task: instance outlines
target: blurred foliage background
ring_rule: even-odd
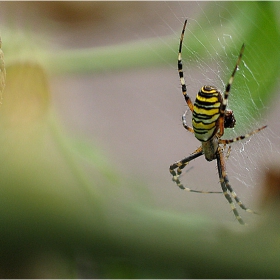
[[[186,17],[190,19],[183,52],[189,68],[194,66],[196,55],[211,65],[211,58],[223,56],[225,52],[235,54],[227,57],[225,63],[231,69],[242,43],[246,41],[244,78],[249,73],[258,78],[237,79],[234,83],[238,89],[250,88],[250,95],[242,97],[242,102],[234,108],[235,116],[242,115],[245,109],[257,123],[262,116],[272,121],[268,125],[274,127],[269,144],[279,145],[279,126],[277,126],[280,53],[279,2],[274,2],[173,2],[0,2],[1,34],[6,70],[6,84],[0,109],[0,186],[0,214],[1,224],[0,277],[5,278],[280,278],[279,207],[279,151],[270,151],[277,159],[259,170],[267,173],[264,182],[260,183],[256,205],[264,214],[255,218],[243,217],[252,223],[242,229],[234,218],[222,196],[195,197],[174,188],[168,169],[169,165],[193,150],[185,146],[189,138],[179,137],[179,133],[185,133],[180,125],[179,104],[183,104],[176,67],[178,43],[183,21]],[[209,178],[198,173],[209,168],[202,162],[193,177],[193,185],[205,186]],[[215,183],[219,178],[213,164],[210,173]],[[218,41],[226,34],[230,34],[230,43]],[[252,189],[240,189],[239,194],[251,193]],[[179,116],[175,131],[173,115]],[[223,79],[228,79],[228,73],[224,73]]]

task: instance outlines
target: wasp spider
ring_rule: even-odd
[[[240,224],[244,225],[244,222],[237,210],[233,201],[233,198],[239,206],[247,212],[256,213],[245,206],[238,197],[230,185],[226,170],[224,151],[226,145],[246,138],[260,131],[266,127],[266,125],[249,133],[232,139],[221,139],[224,133],[224,129],[234,127],[235,123],[235,118],[232,110],[227,109],[228,96],[237,70],[239,65],[245,48],[243,43],[235,66],[227,85],[223,96],[216,87],[207,85],[202,87],[198,93],[194,104],[187,93],[187,89],[183,73],[182,57],[181,53],[185,29],[187,23],[187,19],[184,24],[180,39],[178,57],[178,69],[183,95],[188,106],[192,113],[192,127],[188,126],[186,119],[186,111],[182,117],[182,122],[185,129],[194,134],[197,139],[201,142],[201,146],[189,156],[171,165],[169,170],[172,176],[172,180],[176,183],[178,187],[189,192],[206,193],[222,193],[220,192],[209,192],[192,190],[186,187],[181,183],[180,178],[183,168],[191,161],[199,156],[204,155],[207,161],[217,160],[218,171],[222,192],[229,203],[234,214]]]

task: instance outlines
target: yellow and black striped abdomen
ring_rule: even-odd
[[[208,141],[216,134],[218,127],[217,122],[220,115],[220,107],[222,102],[222,98],[221,94],[215,87],[209,86],[204,86],[198,93],[195,100],[192,118],[192,123],[195,135],[198,140],[203,142]]]

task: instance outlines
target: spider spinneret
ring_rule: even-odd
[[[186,111],[182,117],[182,123],[185,129],[194,134],[197,139],[201,142],[201,146],[189,156],[171,165],[169,169],[172,176],[172,180],[176,183],[178,187],[189,192],[204,193],[223,193],[230,205],[235,216],[240,224],[244,225],[245,223],[239,214],[233,201],[233,198],[239,206],[244,210],[251,213],[255,213],[254,211],[246,207],[241,201],[230,185],[226,171],[225,158],[222,146],[224,146],[251,136],[268,126],[264,126],[249,133],[232,139],[219,139],[223,136],[225,128],[233,128],[236,122],[233,111],[227,108],[228,98],[231,87],[234,77],[239,65],[244,51],[245,45],[243,44],[240,51],[236,64],[227,85],[223,96],[217,88],[213,86],[206,85],[201,88],[197,95],[193,104],[188,94],[183,73],[182,54],[182,47],[185,29],[188,20],[185,20],[180,39],[178,57],[178,71],[183,95],[188,106],[192,113],[192,127],[188,126],[186,119]],[[218,173],[222,191],[198,191],[187,188],[181,183],[180,178],[183,169],[190,161],[204,154],[206,161],[217,160]],[[229,155],[230,147],[229,145],[227,156]]]

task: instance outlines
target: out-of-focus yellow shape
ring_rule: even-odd
[[[50,102],[50,97],[47,78],[46,74],[41,66],[32,62],[19,62],[7,67],[7,75],[5,91],[3,101],[0,110],[0,115],[3,117],[5,126],[12,127],[25,127],[31,125],[35,122],[40,121],[45,115]]]
[[[6,74],[4,59],[4,55],[2,49],[1,50],[2,44],[1,37],[0,40],[0,103],[2,99],[2,93],[4,89],[5,86]]]

